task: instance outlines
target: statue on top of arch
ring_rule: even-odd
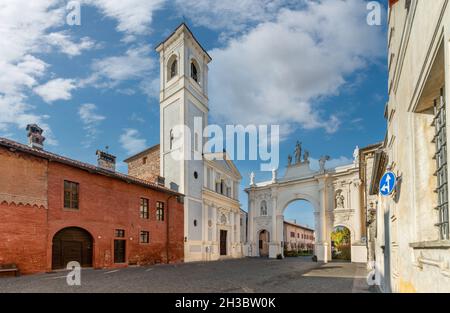
[[[302,142],[301,142],[297,140],[295,148],[294,153],[293,155],[289,154],[288,157],[288,167],[290,167],[293,165],[301,165],[299,164],[309,163],[310,159],[310,154],[308,150],[304,150],[303,155],[302,157]],[[302,159],[303,156],[303,161]]]
[[[300,164],[301,162],[302,143],[298,141],[297,140],[295,151],[295,164]]]

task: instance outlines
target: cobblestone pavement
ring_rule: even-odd
[[[250,258],[212,262],[203,262],[172,265],[158,265],[146,267],[133,267],[122,269],[99,270],[89,269],[83,269],[81,276],[81,286],[67,286],[65,271],[33,275],[25,275],[17,278],[13,277],[0,277],[0,292],[132,292],[156,292],[169,293],[173,292],[240,293],[266,292],[270,293],[287,292],[330,292],[334,293],[351,292],[370,292],[375,291],[367,286],[366,280],[367,272],[364,264],[339,263],[335,262],[324,264],[311,262],[309,258],[288,258],[281,260]]]

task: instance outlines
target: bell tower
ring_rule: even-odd
[[[212,59],[199,43],[186,24],[182,23],[170,36],[157,46],[156,50],[160,56],[160,175],[164,177],[167,188],[176,183],[180,192],[185,194],[185,260],[189,261],[190,252],[202,252],[202,243],[204,239],[202,233],[203,223],[208,223],[202,219],[203,209],[202,191],[204,180],[204,168],[202,155],[203,141],[203,129],[207,126],[208,110],[208,64]]]

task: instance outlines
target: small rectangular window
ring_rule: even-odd
[[[144,165],[147,164],[147,157],[143,157],[142,162]]]
[[[121,229],[116,229],[115,232],[115,237],[118,238],[124,238],[125,236],[125,230]]]
[[[149,199],[143,198],[141,198],[140,207],[140,217],[143,219],[149,219]]]
[[[74,182],[66,181],[64,181],[64,208],[73,209],[79,209],[79,184]]]
[[[156,217],[157,221],[164,221],[164,203],[159,201],[157,202],[156,213]]]
[[[149,243],[149,232],[147,231],[141,231],[140,234],[140,243]]]

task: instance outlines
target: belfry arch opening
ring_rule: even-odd
[[[315,242],[315,227],[314,206],[308,200],[302,199],[297,199],[290,202],[283,211],[283,225],[282,229],[283,233],[283,251],[285,256],[309,256],[314,254]]]

